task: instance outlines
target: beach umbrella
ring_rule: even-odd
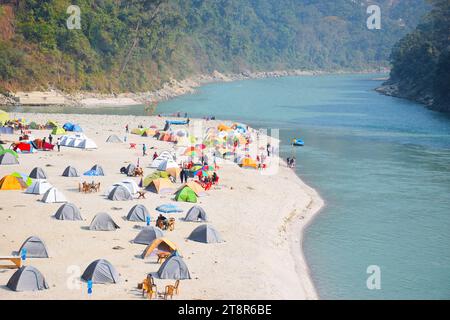
[[[164,204],[157,207],[156,210],[165,213],[176,213],[183,212],[183,210],[176,205],[172,204]]]

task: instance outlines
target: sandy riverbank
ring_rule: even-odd
[[[15,114],[41,123],[51,118],[62,123],[70,121],[80,124],[88,137],[92,138],[98,145],[98,150],[86,151],[64,147],[61,152],[41,152],[20,156],[20,166],[0,166],[0,177],[15,171],[29,173],[34,166],[42,166],[49,176],[48,181],[62,191],[68,199],[79,207],[85,221],[79,222],[58,221],[52,218],[60,204],[45,204],[38,201],[42,196],[28,195],[18,191],[0,191],[0,255],[7,255],[17,250],[28,236],[37,235],[45,241],[51,254],[51,259],[29,259],[26,263],[37,267],[45,276],[50,286],[49,290],[30,293],[12,292],[4,286],[14,271],[5,269],[0,272],[0,299],[87,299],[86,286],[83,282],[81,289],[69,289],[67,285],[71,275],[66,271],[69,266],[79,266],[81,272],[95,259],[104,258],[110,261],[121,275],[121,283],[113,285],[94,285],[93,299],[141,299],[140,293],[136,288],[136,284],[141,281],[147,273],[156,271],[160,267],[153,259],[143,260],[137,257],[146,247],[129,242],[137,235],[136,223],[125,221],[124,217],[132,206],[138,203],[144,204],[150,211],[153,219],[156,215],[155,206],[172,201],[171,196],[148,193],[147,199],[122,202],[109,201],[101,194],[80,194],[77,189],[78,183],[84,178],[70,178],[60,177],[62,172],[69,163],[83,173],[96,163],[102,165],[107,175],[103,177],[95,177],[94,181],[100,181],[103,191],[111,185],[126,178],[118,172],[121,166],[136,162],[139,157],[147,175],[152,169],[147,168],[151,157],[142,157],[140,150],[129,149],[128,144],[109,144],[104,142],[110,134],[124,135],[124,127],[128,123],[132,129],[139,124],[163,126],[164,119],[155,117],[115,116],[109,115]],[[208,196],[199,198],[201,206],[207,211],[210,221],[226,241],[220,244],[203,244],[186,240],[187,236],[198,225],[177,220],[184,215],[177,215],[176,230],[165,235],[177,244],[190,270],[192,279],[182,281],[179,299],[316,299],[317,295],[309,275],[308,268],[301,251],[303,229],[324,203],[316,192],[304,184],[294,173],[282,163],[276,175],[262,175],[259,171],[242,169],[231,163],[223,163],[219,171],[220,186],[210,191]],[[121,228],[112,232],[97,232],[85,230],[96,213],[103,211],[110,213]],[[174,148],[171,144],[150,138],[130,135],[127,142],[145,143],[159,151]],[[156,279],[159,291],[170,281]],[[36,137],[48,136],[49,130],[33,132]],[[2,135],[2,139],[17,140],[17,136]],[[187,211],[193,204],[181,203],[181,207]],[[218,125],[210,121],[207,126]],[[119,245],[122,250],[113,250]]]

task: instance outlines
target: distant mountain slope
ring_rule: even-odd
[[[432,109],[445,112],[450,112],[450,1],[446,0],[431,0],[433,7],[432,11],[426,16],[416,29],[398,42],[393,49],[391,58],[392,62],[392,68],[389,81],[388,80],[380,90],[388,94],[407,98],[421,102],[429,105]]]
[[[416,26],[420,18],[429,9],[424,0],[391,0],[369,1],[343,0],[326,1],[320,0],[76,0],[7,1],[2,0],[0,4],[0,26],[8,26],[0,30],[0,88],[4,90],[58,88],[64,90],[86,90],[108,92],[153,90],[172,77],[179,79],[195,74],[208,73],[217,70],[221,72],[233,72],[289,69],[322,70],[359,70],[389,65],[388,58],[392,45]],[[382,30],[368,30],[366,26],[368,4],[379,4],[382,11]],[[69,30],[66,25],[67,7],[73,3],[81,8],[81,30]]]

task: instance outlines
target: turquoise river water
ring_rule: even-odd
[[[428,110],[422,106],[405,100],[383,96],[373,91],[381,82],[373,79],[382,75],[329,75],[321,76],[292,77],[213,84],[201,87],[197,94],[184,96],[159,104],[157,113],[187,112],[191,118],[213,115],[220,119],[230,119],[247,123],[256,127],[280,129],[282,144],[280,151],[284,158],[295,153],[297,160],[297,174],[307,183],[317,189],[327,204],[307,229],[304,240],[304,251],[319,298],[330,299],[450,299],[450,117]],[[123,107],[117,108],[93,108],[82,112],[145,115],[144,107]],[[367,268],[374,265],[380,269],[380,289],[368,289],[366,282],[369,276]],[[47,112],[81,113],[79,109],[58,108],[45,108]],[[301,137],[306,145],[301,148],[292,148],[289,143],[293,137]],[[43,108],[14,108],[18,111],[43,111]]]

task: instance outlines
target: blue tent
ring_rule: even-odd
[[[157,207],[156,210],[165,213],[174,213],[183,212],[183,210],[176,205],[172,204],[164,204]]]
[[[68,122],[63,125],[63,129],[67,131],[72,131],[74,124],[73,124],[69,122]]]
[[[101,166],[97,165],[94,165],[90,170],[85,172],[84,175],[87,176],[104,176],[104,172]]]
[[[78,125],[76,124],[74,124],[71,131],[76,132],[83,132],[82,128]]]

